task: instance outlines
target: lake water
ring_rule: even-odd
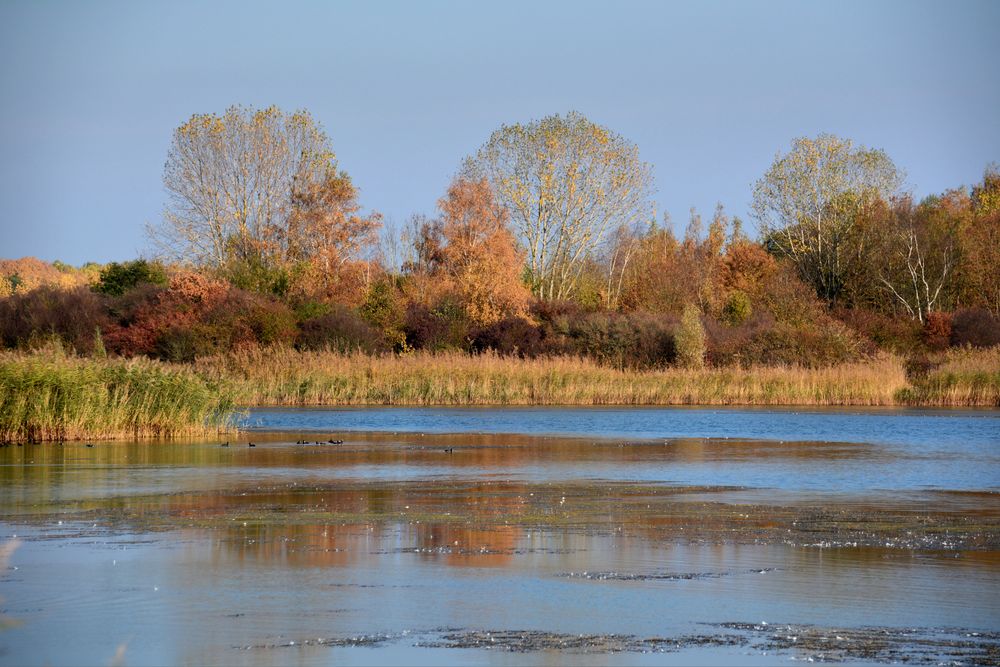
[[[223,448],[220,440],[7,446],[0,453],[0,601],[0,665],[149,664],[771,664],[813,658],[868,665],[888,662],[994,664],[1000,659],[1000,411],[541,408],[507,409],[370,409],[256,409],[245,418],[249,430]]]

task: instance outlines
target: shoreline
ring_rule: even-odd
[[[526,359],[454,353],[378,356],[298,351],[283,348],[246,350],[182,365],[145,359],[83,358],[53,350],[0,354],[0,442],[57,441],[78,439],[161,438],[234,432],[241,407],[571,407],[896,408],[1000,408],[1000,348],[954,351],[943,356],[937,365],[918,377],[908,376],[903,359],[887,354],[859,362],[823,367],[710,367],[703,369],[628,370],[605,367],[584,359],[561,357]]]

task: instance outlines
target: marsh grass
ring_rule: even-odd
[[[956,349],[947,351],[930,371],[912,381],[912,385],[901,392],[899,397],[901,402],[914,405],[937,406],[963,406],[1000,407],[1000,345],[986,349]]]
[[[788,367],[673,369],[658,371],[625,371],[608,368],[585,359],[561,357],[524,360],[487,354],[472,356],[461,353],[417,353],[399,356],[375,356],[326,352],[298,352],[286,349],[245,349],[228,354],[204,359],[195,364],[200,374],[232,382],[238,389],[240,403],[251,405],[752,405],[841,405],[872,406],[896,404],[896,393],[908,386],[902,360],[888,355],[859,363],[815,369]]]
[[[145,359],[120,360],[78,357],[64,352],[56,345],[30,353],[0,353],[0,441],[29,441],[140,437],[171,437],[176,435],[215,432],[229,427],[235,412],[234,394],[225,384],[200,377],[192,369],[168,365]]]
[[[0,352],[0,442],[198,435],[232,429],[240,405],[713,405],[886,406],[899,405],[1000,407],[1000,349],[948,351],[928,374],[908,380],[901,357],[886,355],[860,362],[820,368],[790,366],[633,371],[608,368],[583,358],[559,357],[524,360],[487,354],[439,353],[376,356],[330,352],[300,352],[286,348],[248,348],[200,360],[193,365],[168,364],[139,358],[131,360],[77,357],[53,345],[35,352]]]

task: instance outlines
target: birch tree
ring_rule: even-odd
[[[857,237],[855,224],[864,210],[880,200],[888,200],[900,187],[903,176],[884,151],[854,145],[851,141],[823,133],[816,138],[798,138],[793,141],[791,150],[785,155],[778,154],[770,168],[754,186],[753,209],[760,226],[761,235],[774,251],[790,258],[797,267],[801,277],[815,288],[818,295],[833,304],[843,288],[846,265],[852,254],[859,252],[871,239]]]
[[[903,306],[909,315],[923,324],[929,312],[940,308],[955,267],[956,257],[956,230],[953,219],[933,201],[915,208],[907,197],[896,203],[891,214],[893,223],[883,238],[882,261],[878,273],[879,281],[895,301]]]
[[[579,113],[571,112],[565,116],[555,115],[525,124],[505,125],[493,133],[485,145],[464,162],[463,173],[470,180],[487,179],[499,202],[510,212],[511,224],[524,251],[534,293],[543,299],[563,299],[574,295],[586,262],[605,240],[610,230],[651,219],[652,176],[650,166],[640,160],[637,147],[613,132],[592,122]]]

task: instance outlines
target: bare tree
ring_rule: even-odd
[[[221,116],[214,114],[196,114],[175,131],[165,167],[164,182],[169,197],[162,223],[148,230],[158,251],[167,258],[201,265],[219,267],[231,260],[257,260],[283,251],[287,241],[286,226],[293,209],[293,192],[306,192],[323,183],[331,173],[336,173],[335,156],[325,135],[305,110],[286,115],[275,106],[260,110],[234,105]]]
[[[896,203],[892,212],[893,230],[885,237],[884,262],[878,273],[879,279],[886,291],[905,308],[912,318],[924,324],[928,312],[934,310],[942,296],[955,264],[956,235],[946,219],[933,219],[927,212],[914,208],[908,197]]]
[[[510,211],[511,223],[525,252],[534,292],[543,299],[560,299],[573,295],[587,260],[601,245],[610,229],[649,220],[652,214],[652,177],[649,165],[639,160],[637,147],[620,136],[590,121],[579,113],[572,112],[563,117],[556,114],[531,123],[500,127],[476,154],[466,160],[462,173],[470,180],[487,179],[499,201]]]
[[[802,278],[815,287],[818,295],[834,303],[843,287],[845,259],[850,252],[849,244],[858,240],[852,238],[860,212],[877,201],[888,199],[901,186],[902,174],[883,151],[854,146],[851,141],[825,134],[814,139],[797,138],[787,155],[778,155],[770,168],[754,187],[753,207],[765,242],[794,261]]]

